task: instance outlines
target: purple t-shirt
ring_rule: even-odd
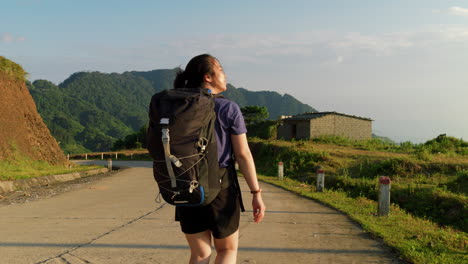
[[[242,134],[247,132],[243,116],[239,107],[237,104],[224,98],[215,98],[215,111],[217,114],[217,118],[215,127],[216,133],[219,166],[222,168],[229,166],[231,162],[232,152],[231,134],[238,135]]]

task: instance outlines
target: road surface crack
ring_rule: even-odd
[[[164,202],[161,206],[138,217],[133,219],[130,221],[111,230],[96,237],[92,239],[86,243],[76,246],[61,253],[57,255],[41,261],[36,263],[37,264],[42,264],[47,262],[50,260],[54,259],[59,258],[63,259],[63,256],[72,252],[80,248],[93,243],[99,239],[111,234],[119,230],[140,220],[147,216],[152,214],[161,209],[167,204],[165,203]]]

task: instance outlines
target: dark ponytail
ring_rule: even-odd
[[[185,78],[184,71],[180,68],[179,68],[176,73],[176,76],[173,84],[173,88],[184,88],[186,84],[186,80]]]
[[[201,87],[204,81],[205,74],[213,74],[213,67],[214,63],[218,59],[208,54],[203,54],[195,57],[190,60],[185,69],[185,71],[181,69],[178,70],[173,85],[175,89],[180,88],[196,88]]]

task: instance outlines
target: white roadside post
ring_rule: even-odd
[[[86,152],[85,156],[85,160],[88,160],[88,154]]]
[[[108,159],[107,162],[108,160],[108,169],[110,173],[112,170],[112,159]]]
[[[325,178],[324,170],[320,168],[318,169],[317,170],[317,191],[319,192],[323,192],[324,190],[324,176]]]
[[[118,153],[116,151],[115,156],[116,161],[118,158]]]
[[[284,176],[284,167],[283,162],[279,161],[281,162],[278,162],[278,178],[279,180],[283,180]]]
[[[378,215],[381,216],[388,216],[390,209],[390,196],[391,182],[389,177],[385,176],[380,176],[379,181],[379,187],[378,208]]]
[[[101,159],[102,161],[104,157],[104,153],[101,153]]]
[[[70,160],[70,154],[68,152],[67,156],[67,160]]]

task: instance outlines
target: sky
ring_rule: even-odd
[[[468,1],[435,0],[349,1],[282,0],[192,1],[176,0],[172,1],[146,0],[135,1],[45,0],[11,0],[2,2],[0,10],[0,55],[19,63],[29,74],[29,80],[46,79],[58,84],[77,71],[123,72],[135,70],[144,71],[182,67],[194,56],[207,52],[219,59],[232,85],[254,91],[268,90],[290,95],[320,111],[334,111],[373,119],[373,133],[388,137],[397,142],[411,141],[418,144],[443,134],[468,140]]]

